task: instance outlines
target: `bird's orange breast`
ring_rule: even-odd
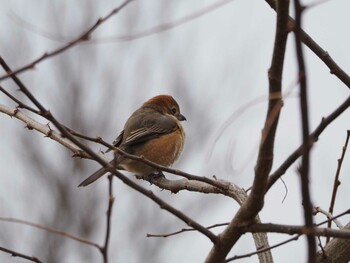
[[[171,133],[163,135],[157,138],[154,138],[141,144],[135,148],[134,155],[141,156],[150,161],[158,164],[164,166],[168,167],[172,165],[179,157],[183,149],[185,138],[185,133],[180,123],[178,129]],[[124,159],[120,165],[126,170],[135,173],[139,175],[146,175],[151,174],[157,171],[157,170],[141,162],[128,159]]]

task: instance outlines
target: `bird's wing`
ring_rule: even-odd
[[[114,145],[112,146],[119,147],[123,138],[124,132],[124,130],[122,130],[120,134],[118,136],[113,142],[112,144]],[[110,148],[106,150],[105,153],[107,153],[111,151],[112,149]]]
[[[124,130],[122,130],[118,136],[113,142],[112,144],[116,147],[119,147],[123,138],[124,134]]]
[[[127,146],[136,144],[144,142],[160,136],[166,134],[173,132],[177,128],[177,124],[175,119],[169,116],[157,113],[158,114],[145,114],[143,118],[138,122],[134,124],[129,134],[123,134],[128,137],[126,137],[123,145]]]

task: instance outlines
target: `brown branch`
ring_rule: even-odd
[[[37,257],[31,256],[26,255],[9,249],[2,247],[0,247],[0,251],[2,251],[6,253],[11,254],[11,256],[16,257],[17,257],[29,260],[30,261],[38,263],[42,263],[42,261],[40,261]]]
[[[325,118],[322,118],[321,122],[316,128],[309,136],[308,141],[309,148],[317,141],[320,135],[327,127],[330,124],[338,117],[348,108],[350,107],[350,96],[339,106],[329,115]],[[303,153],[303,145],[300,145],[280,166],[276,171],[269,176],[267,192],[271,187],[287,170]]]
[[[350,244],[349,239],[345,239],[340,237],[336,238],[334,238],[329,242],[327,244],[324,248],[324,249],[319,251],[317,254],[317,262],[321,263],[330,262],[350,262]],[[340,231],[345,231],[349,233],[350,233],[350,223],[349,223],[345,225],[345,227]]]
[[[14,75],[10,77],[18,80],[18,84],[21,90],[38,108],[41,112],[41,116],[52,122],[56,127],[62,134],[62,136],[67,138],[79,148],[87,153],[93,159],[98,162],[104,167],[108,169],[108,171],[120,179],[124,183],[130,187],[148,197],[155,202],[160,205],[161,208],[166,210],[183,221],[190,226],[197,229],[201,233],[206,236],[214,243],[216,242],[216,236],[210,231],[180,211],[176,209],[158,197],[151,191],[148,190],[134,182],[130,179],[119,172],[115,170],[115,168],[110,163],[100,156],[87,146],[78,140],[52,115],[50,111],[46,110],[44,106],[36,99],[22,82]],[[8,69],[9,67],[4,60],[2,61],[1,65],[5,64]]]
[[[193,180],[203,182],[218,188],[226,192],[233,184],[229,182],[222,180],[214,180],[204,176],[199,176],[191,174],[175,169],[168,167],[166,167],[150,161],[142,157],[130,154],[111,144],[105,141],[100,137],[90,137],[78,132],[71,129],[65,126],[66,129],[73,135],[82,139],[102,144],[108,148],[113,150],[117,152],[126,158],[142,162],[150,166],[155,168],[160,171],[163,171],[177,175],[187,178],[189,180]],[[147,178],[142,178],[145,179]]]
[[[182,228],[182,229],[177,231],[165,234],[148,234],[145,236],[150,237],[160,237],[165,238],[176,235],[186,232],[191,232],[196,231],[196,229],[190,228]],[[215,224],[207,227],[205,228],[210,229],[223,226],[226,226],[230,223],[218,223],[220,224]]]
[[[286,244],[292,241],[298,240],[302,235],[303,234],[297,234],[291,238],[284,241],[278,243],[272,246],[262,248],[257,250],[253,252],[248,253],[241,255],[237,255],[229,258],[224,262],[230,262],[239,259],[245,258],[258,254],[268,251]],[[317,224],[316,226],[319,226],[334,220],[334,222],[338,218],[350,213],[350,209],[338,215],[331,218],[328,218],[327,220]]]
[[[111,220],[113,204],[115,199],[113,195],[113,177],[114,176],[110,175],[108,177],[109,186],[108,203],[108,207],[106,215],[106,230],[105,241],[103,247],[101,247],[101,252],[103,256],[104,263],[108,263],[108,248],[110,236],[111,226]]]
[[[40,57],[34,60],[26,65],[19,68],[15,70],[6,70],[7,74],[0,77],[0,81],[1,81],[14,76],[27,70],[32,69],[38,64],[46,59],[57,55],[71,48],[81,42],[84,42],[89,40],[92,34],[98,27],[120,11],[130,3],[134,0],[126,0],[119,6],[111,11],[110,13],[103,17],[98,19],[90,28],[83,32],[80,36],[75,39],[51,52],[46,52]]]
[[[324,228],[316,227],[312,227],[292,225],[285,225],[268,223],[266,224],[256,224],[249,226],[245,226],[238,229],[244,233],[251,232],[258,232],[279,233],[283,233],[291,235],[293,234],[310,235],[316,236],[333,237],[350,239],[350,230],[343,230]]]
[[[308,109],[307,86],[307,79],[302,46],[301,37],[301,28],[302,14],[304,7],[300,4],[299,0],[294,0],[295,12],[295,39],[296,51],[298,66],[298,73],[300,85],[300,103],[302,126],[302,142],[303,140],[301,167],[299,168],[301,183],[301,189],[303,206],[305,226],[309,229],[313,229],[313,218],[312,214],[313,206],[311,201],[309,183],[310,159],[310,147],[308,147],[309,139],[309,116]],[[306,235],[308,247],[308,262],[311,263],[316,261],[316,241],[312,230],[307,236]]]
[[[345,143],[342,149],[342,153],[340,159],[338,159],[338,165],[336,173],[334,180],[332,195],[330,204],[329,209],[329,214],[333,214],[333,213],[335,202],[337,191],[340,184],[340,179],[339,181],[340,173],[342,165],[344,159],[348,144],[350,135],[350,131],[348,129]],[[331,220],[328,224],[328,227],[331,228],[332,221]],[[327,243],[329,242],[329,238],[327,238]]]
[[[166,189],[174,193],[184,190],[205,193],[222,194],[230,197],[237,201],[240,205],[246,200],[246,192],[241,188],[231,183],[221,179],[211,180],[209,178],[191,175],[178,170],[170,170],[169,172],[177,173],[179,176],[183,175],[192,179],[169,180],[163,177],[155,178],[141,178],[155,185],[162,189]],[[0,111],[12,117],[14,117],[22,121],[27,124],[28,129],[32,130],[33,129],[56,141],[73,152],[73,156],[78,156],[84,158],[92,158],[83,151],[75,144],[66,138],[64,138],[59,134],[48,126],[40,123],[31,118],[18,109],[12,109],[0,104]],[[142,161],[148,161],[136,156],[130,155],[130,157]],[[98,155],[107,162],[109,161],[106,157],[101,154]],[[158,166],[157,164],[153,164],[161,169],[162,166]]]
[[[39,114],[40,112],[22,102],[22,101],[19,100],[7,91],[1,86],[0,87],[0,91],[3,93],[12,100],[18,104],[17,108],[21,108],[26,109],[36,114]],[[0,62],[2,59],[0,55],[0,57]]]
[[[100,249],[99,245],[86,239],[73,235],[72,234],[55,228],[44,226],[40,224],[35,223],[24,220],[14,218],[4,217],[0,217],[0,221],[15,223],[26,225],[36,228],[55,234],[74,240],[79,242],[85,244],[96,247],[96,248]]]
[[[148,29],[134,34],[128,35],[123,35],[107,37],[93,40],[88,43],[106,43],[123,42],[137,40],[146,37],[161,33],[172,29],[192,21],[200,17],[218,9],[228,4],[234,0],[221,0],[214,3],[187,15],[173,21],[163,23]]]
[[[275,135],[279,118],[280,110],[282,106],[281,91],[281,84],[284,58],[288,31],[287,27],[289,8],[289,1],[279,1],[277,15],[277,26],[272,60],[269,72],[269,95],[271,96],[269,100],[267,115],[262,133],[261,140],[257,162],[255,169],[255,176],[251,192],[246,201],[240,208],[226,229],[221,233],[219,245],[214,245],[205,262],[208,263],[214,263],[224,262],[227,255],[233,246],[243,234],[236,230],[241,226],[253,223],[254,218],[262,208],[268,180],[268,176],[272,166]],[[276,94],[280,95],[276,98]]]
[[[248,253],[240,255],[236,255],[232,257],[226,259],[225,262],[229,262],[240,259],[250,257],[254,255],[258,255],[265,252],[270,251],[275,248],[279,247],[288,243],[295,240],[299,240],[297,239],[302,235],[295,235],[295,236],[291,238],[284,241],[278,243],[272,246],[267,247],[259,249],[255,251]]]
[[[298,240],[302,235],[309,235],[311,231],[313,235],[320,237],[320,236],[331,237],[335,237],[343,239],[350,239],[350,230],[335,230],[327,228],[308,228],[304,226],[283,225],[275,224],[257,224],[249,227],[245,227],[246,229],[250,229],[246,232],[261,232],[265,233],[269,232],[291,234],[297,234],[296,236],[274,245],[266,248],[259,249],[253,252],[241,255],[234,256],[227,259],[225,262],[230,262],[235,260],[244,258],[248,257],[271,250],[278,247],[286,244],[292,241]],[[348,241],[345,243],[349,243]]]
[[[343,229],[343,225],[338,221],[340,220],[335,219],[333,216],[333,215],[319,207],[315,207],[314,210],[313,215],[317,215],[315,214],[320,213],[324,215],[329,219],[328,224],[329,225],[329,222],[333,222],[334,220],[334,222],[340,230],[342,227]],[[331,227],[327,227],[329,228]]]
[[[313,40],[305,31],[301,29],[300,32],[301,41],[318,57],[327,65],[330,70],[330,73],[335,75],[339,79],[349,88],[350,88],[350,76],[341,68],[337,64],[329,54],[327,51],[326,51]],[[292,30],[296,30],[295,24],[295,20],[293,18],[289,17],[289,28]],[[272,8],[276,11],[276,1],[274,0],[265,0],[270,6]]]

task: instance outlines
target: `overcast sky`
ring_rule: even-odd
[[[162,23],[171,23],[220,1],[158,1],[136,0],[121,12],[101,26],[92,36],[92,44],[79,45],[56,57],[46,60],[34,69],[20,75],[27,86],[61,121],[66,122],[65,103],[71,96],[69,87],[78,86],[82,94],[77,102],[82,106],[76,117],[84,124],[89,135],[100,135],[111,142],[115,138],[129,115],[148,98],[158,94],[170,94],[175,97],[188,121],[185,124],[187,139],[183,156],[175,167],[194,174],[208,176],[215,175],[245,188],[251,186],[260,135],[266,112],[266,98],[268,87],[267,73],[271,60],[275,28],[275,12],[262,0],[233,0],[209,13],[167,31],[131,41],[120,41],[115,36],[135,35]],[[73,39],[118,5],[122,1],[46,1],[0,0],[0,53],[14,69],[19,67]],[[33,179],[25,159],[26,145],[22,145],[21,136],[28,136],[39,145],[37,151],[48,151],[47,157],[57,169],[71,153],[40,135],[23,129],[23,124],[0,113],[0,216],[11,216],[41,223],[40,209],[51,209],[40,186],[40,179]],[[122,237],[130,216],[133,221],[146,216],[130,210],[128,199],[139,194],[115,182],[118,193],[122,193],[122,200],[116,202],[110,256],[118,262],[140,262],[135,253],[146,244],[159,253],[158,262],[203,262],[211,246],[210,242],[199,234],[186,234],[162,240],[161,247],[152,247],[152,239],[142,238],[135,242],[131,236]],[[350,2],[346,0],[331,0],[308,9],[303,15],[303,28],[348,74],[350,66],[349,46]],[[335,172],[349,126],[350,112],[345,112],[321,136],[311,153],[311,190],[313,205],[328,209]],[[285,98],[276,139],[273,171],[301,144],[300,118],[294,39],[290,34],[287,49],[283,77],[283,91],[292,90],[289,96]],[[311,131],[349,95],[349,91],[310,50],[304,47],[307,70],[310,122]],[[283,177],[288,188],[286,200],[282,203],[285,192],[283,184],[278,181],[266,196],[265,206],[260,215],[263,222],[290,224],[303,224],[300,190],[296,164]],[[161,195],[179,209],[186,211],[204,225],[227,222],[237,210],[237,205],[227,199],[188,193],[173,195],[162,193],[153,187],[154,192]],[[0,246],[10,247],[32,255],[30,241],[37,232],[21,226],[26,241],[19,242],[18,232],[8,231],[9,224],[0,222]],[[98,213],[104,217],[106,188],[101,183],[86,189],[77,189],[76,185],[99,165],[84,161],[89,163],[85,173],[75,174],[70,183],[71,189],[77,199],[88,193],[99,197]],[[306,262],[306,246],[303,238],[272,251],[276,262]],[[350,164],[347,155],[342,168],[341,183],[335,208],[335,215],[349,208]],[[158,213],[155,217],[175,231],[185,226],[148,200],[139,198],[142,205]],[[229,255],[241,254],[254,250],[252,238],[246,234],[237,244]],[[76,262],[81,259],[78,251],[67,250],[60,262]],[[270,246],[289,237],[284,235],[269,235]],[[0,262],[23,262],[1,252]],[[151,221],[141,235],[157,230],[157,222]],[[124,237],[125,248],[114,253],[112,244],[120,244]],[[0,103],[12,107],[16,106],[0,93]],[[15,93],[15,86],[8,80],[0,84]],[[187,203],[188,199],[197,210],[192,215]],[[64,165],[71,166],[75,160],[67,158]],[[239,262],[257,262],[256,256]],[[98,252],[94,251],[93,263],[100,259]],[[95,234],[96,243],[102,240],[102,234]],[[345,224],[350,220],[344,216],[340,221]],[[326,218],[318,215],[315,220],[319,222]],[[69,64],[65,73],[60,66]],[[238,118],[229,119],[238,112]],[[315,0],[302,3],[318,3]]]

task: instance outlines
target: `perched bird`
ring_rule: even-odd
[[[185,138],[184,130],[180,122],[187,119],[180,112],[179,106],[172,96],[166,95],[158,95],[148,100],[130,116],[120,134],[113,143],[113,145],[128,153],[138,156],[142,156],[146,159],[157,164],[168,167],[172,165],[179,157],[183,149]],[[149,175],[157,172],[156,169],[142,162],[126,158],[116,152],[115,157],[110,163],[119,169],[123,169],[141,176]],[[86,186],[92,183],[109,171],[105,168],[101,168],[82,182],[79,186]]]

